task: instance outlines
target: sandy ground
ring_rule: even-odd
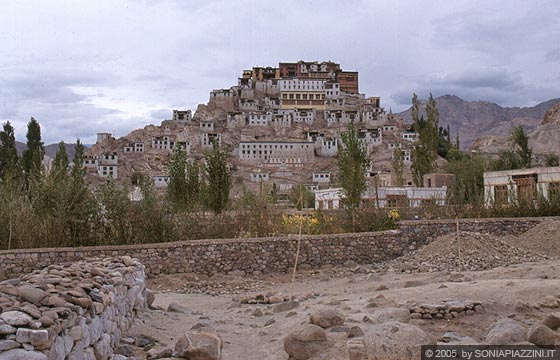
[[[354,322],[367,330],[368,323],[362,322],[363,317],[381,307],[403,305],[407,303],[439,303],[448,299],[469,299],[481,302],[485,308],[485,313],[449,320],[413,320],[414,324],[438,338],[447,331],[455,331],[460,334],[470,336],[477,340],[483,339],[489,326],[500,317],[510,316],[528,326],[543,319],[546,315],[554,310],[538,306],[547,295],[560,296],[560,262],[551,260],[537,263],[528,263],[478,272],[462,272],[465,276],[463,282],[450,282],[448,272],[416,274],[351,274],[340,269],[346,276],[337,278],[322,276],[320,272],[314,274],[303,274],[297,279],[293,296],[301,298],[317,295],[301,301],[300,306],[294,309],[297,314],[273,313],[270,305],[258,305],[240,304],[237,296],[227,295],[215,296],[166,292],[157,292],[154,305],[166,309],[170,302],[175,302],[191,310],[191,314],[166,312],[162,310],[156,310],[143,314],[128,333],[153,336],[157,341],[155,348],[172,347],[179,336],[197,323],[209,324],[217,330],[224,340],[223,359],[288,359],[287,354],[283,350],[283,337],[297,324],[308,322],[310,311],[319,306],[332,306],[347,315],[347,323]],[[289,275],[277,275],[267,280],[273,285],[258,291],[262,293],[271,291],[289,295],[291,287]],[[380,307],[366,308],[367,303],[374,298]],[[251,316],[256,308],[262,309],[264,315],[260,317]],[[376,291],[380,284],[386,284],[388,290]],[[416,286],[405,287],[407,281],[413,281]],[[153,280],[153,284],[166,280],[161,278]]]

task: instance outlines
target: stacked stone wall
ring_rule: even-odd
[[[103,360],[112,358],[114,349],[119,343],[122,335],[131,325],[136,312],[147,307],[144,266],[127,256],[116,258],[93,259],[62,265],[50,265],[43,269],[11,279],[0,282],[0,359],[63,360]]]
[[[51,264],[75,261],[88,257],[107,257],[127,255],[138,259],[146,268],[147,275],[168,274],[190,272],[203,274],[226,273],[233,271],[241,271],[248,274],[257,274],[265,272],[287,272],[292,268],[298,243],[298,235],[279,237],[231,239],[200,240],[120,246],[107,246],[93,247],[0,251],[0,279],[10,277],[16,274],[42,268]],[[397,230],[378,232],[303,236],[301,243],[300,265],[304,267],[318,267],[326,265],[341,265],[349,261],[361,264],[374,263],[393,259],[421,247],[441,235],[456,231],[456,222],[452,220],[438,220],[434,221],[403,221]],[[461,230],[501,235],[521,233],[540,223],[544,218],[502,218],[498,219],[463,219],[458,221]]]

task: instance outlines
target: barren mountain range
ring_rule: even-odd
[[[466,101],[454,95],[446,95],[435,98],[440,115],[440,126],[445,127],[449,125],[453,140],[458,131],[460,139],[460,146],[464,149],[470,148],[479,137],[493,135],[506,137],[510,134],[512,125],[521,125],[529,132],[535,130],[543,121],[544,115],[553,104],[560,103],[560,98],[552,99],[531,107],[503,107],[494,103],[485,101]],[[411,122],[411,108],[396,115],[403,117],[406,121]],[[423,114],[426,101],[422,99],[421,104]]]

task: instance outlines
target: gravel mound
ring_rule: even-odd
[[[513,236],[508,239],[509,243],[520,248],[532,250],[551,255],[560,256],[560,220],[556,219],[545,219],[543,222],[524,233],[518,236]]]
[[[479,271],[526,262],[533,262],[552,259],[553,257],[546,254],[515,246],[508,237],[497,237],[493,235],[474,232],[460,232],[458,237],[455,233],[439,237],[419,250],[385,263],[379,264],[379,270],[403,272],[417,272],[456,271],[460,269],[467,271]]]

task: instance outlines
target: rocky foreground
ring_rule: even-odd
[[[306,269],[299,271],[294,284],[290,283],[291,275],[266,275],[251,277],[238,273],[208,277],[190,275],[164,276],[151,280],[149,284],[156,296],[152,311],[141,315],[131,329],[124,345],[116,352],[135,358],[259,359],[283,360],[326,359],[419,359],[420,344],[560,344],[560,265],[557,260],[560,239],[557,235],[559,221],[549,221],[526,233],[526,237],[507,237],[497,238],[487,234],[465,232],[441,237],[422,249],[390,262],[373,265],[360,265],[349,263],[340,268]],[[149,339],[136,347],[137,339]],[[461,256],[456,250],[460,241]]]

